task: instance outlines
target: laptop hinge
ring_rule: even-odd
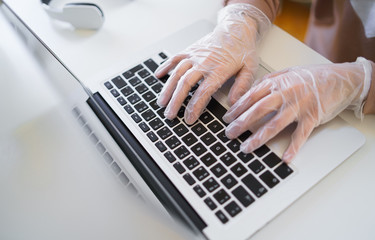
[[[121,149],[156,196],[171,215],[176,216],[188,225],[193,230],[198,230],[201,234],[203,229],[207,227],[207,225],[200,217],[163,172],[144,148],[125,125],[117,115],[105,101],[99,93],[94,93],[92,98],[87,99],[88,104],[114,139]]]

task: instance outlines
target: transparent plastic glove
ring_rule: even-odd
[[[232,106],[224,116],[223,120],[230,124],[226,130],[227,137],[232,139],[249,129],[254,132],[248,139],[241,144],[241,150],[246,153],[251,152],[267,142],[292,122],[297,122],[296,128],[291,137],[291,141],[282,158],[286,163],[290,162],[307,139],[315,127],[332,119],[346,108],[354,110],[357,117],[361,117],[363,104],[369,90],[371,79],[371,64],[363,58],[359,58],[353,63],[333,64],[291,68],[275,73],[267,75]],[[256,129],[252,129],[254,125],[265,116],[271,118]]]
[[[171,119],[175,118],[183,102],[188,95],[192,87],[201,80],[200,85],[193,95],[185,111],[185,121],[189,124],[194,123],[198,118],[210,100],[212,95],[220,88],[225,81],[234,75],[237,75],[235,81],[230,91],[228,98],[231,103],[235,102],[241,96],[250,88],[253,82],[253,75],[256,71],[258,66],[258,60],[256,50],[256,42],[260,37],[260,32],[265,32],[270,23],[267,17],[256,8],[248,4],[231,4],[224,8],[219,12],[218,23],[213,32],[207,35],[180,53],[168,60],[158,68],[155,74],[159,78],[165,75],[174,68],[158,99],[158,105],[162,107],[166,107],[165,112],[166,118]]]

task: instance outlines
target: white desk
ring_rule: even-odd
[[[126,232],[122,229],[127,209],[122,203],[124,196],[118,191],[113,179],[95,161],[85,160],[76,163],[74,152],[80,151],[80,147],[61,141],[53,142],[73,134],[60,116],[60,100],[47,83],[45,77],[35,64],[25,48],[9,27],[6,21],[0,16],[1,43],[0,48],[0,99],[1,120],[0,135],[0,239],[100,238],[115,239],[126,238]],[[82,31],[78,32],[73,31],[64,25],[53,22],[42,12],[38,0],[18,1],[14,4],[23,4],[22,8],[32,24],[38,29],[39,33],[76,75],[82,79],[91,79],[98,69],[104,71],[111,68],[123,68],[130,60],[123,56],[130,56],[158,40],[200,18],[207,18],[214,21],[216,12],[220,7],[220,1],[212,0],[160,1],[132,0],[109,0],[102,4],[107,17],[103,29],[95,33]],[[375,193],[372,186],[375,182],[375,127],[375,116],[367,116],[362,123],[353,117],[353,113],[345,112],[340,115],[366,136],[366,144],[332,173],[254,236],[253,239],[374,239]],[[161,228],[150,232],[163,232],[162,236],[168,230]],[[147,31],[136,30],[135,26],[143,26]],[[161,24],[160,27],[147,28],[150,24]],[[144,17],[138,18],[140,9]],[[176,235],[170,234],[170,239],[174,239]],[[118,66],[113,66],[112,62],[117,62]],[[147,37],[141,41],[140,36]],[[85,154],[90,155],[88,149]]]

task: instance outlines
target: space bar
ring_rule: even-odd
[[[223,120],[222,118],[227,111],[216,99],[212,98],[208,105],[207,104],[207,109],[215,116],[225,125],[227,125]]]

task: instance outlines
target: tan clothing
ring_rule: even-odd
[[[311,9],[307,35],[305,40],[306,44],[330,60],[335,63],[348,62],[354,62],[360,56],[372,61],[372,72],[371,79],[372,83],[368,98],[375,99],[375,41],[375,37],[369,38],[366,37],[363,24],[351,5],[350,0],[313,0]],[[248,0],[245,2],[251,4],[263,12],[273,22],[280,6],[280,0]],[[367,102],[363,111],[366,113],[375,109],[375,102]],[[230,3],[243,2],[242,0],[229,0]],[[223,3],[229,2],[227,0]]]

